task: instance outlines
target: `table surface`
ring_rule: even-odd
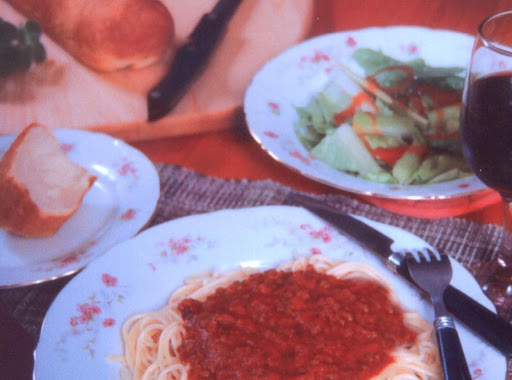
[[[238,121],[228,129],[216,132],[168,138],[151,141],[132,142],[132,145],[143,152],[154,162],[169,163],[186,168],[208,176],[227,179],[248,179],[255,180],[270,179],[301,191],[326,194],[338,194],[343,192],[302,176],[277,162],[261,149],[260,145],[250,136],[244,121],[241,108]],[[316,2],[315,16],[310,35],[314,36],[330,32],[357,29],[376,26],[411,25],[453,30],[474,34],[480,22],[486,17],[494,13],[512,8],[512,0],[349,0],[310,0]],[[501,224],[501,212],[499,204],[493,204],[480,210],[464,213],[462,217],[478,222]]]
[[[306,178],[275,161],[251,138],[244,121],[241,109],[237,124],[226,130],[210,133],[181,136],[150,141],[134,142],[134,146],[142,151],[152,160],[156,162],[170,163],[191,169],[203,174],[220,178],[271,179],[300,190],[316,193],[334,194],[341,191]],[[512,0],[389,0],[385,1],[379,0],[316,0],[315,16],[310,32],[311,36],[337,31],[358,29],[373,26],[412,25],[451,30],[474,34],[480,22],[486,17],[494,13],[512,8]],[[501,224],[501,207],[498,201],[476,211],[463,212],[460,216],[474,221]]]

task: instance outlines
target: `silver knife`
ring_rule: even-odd
[[[354,217],[342,212],[338,211],[311,197],[299,194],[290,193],[286,198],[286,202],[304,207],[330,224],[344,235],[348,235],[369,250],[379,255],[392,270],[413,284],[410,277],[404,260],[405,256],[400,252],[395,252],[392,248],[393,240],[380,232]],[[450,285],[445,292],[443,298],[448,309],[455,317],[478,335],[508,357],[512,356],[512,325],[458,289]]]
[[[229,21],[242,1],[243,0],[219,0],[213,9],[202,17],[184,45],[179,48],[173,59],[170,69],[161,81],[151,89],[147,96],[148,120],[155,121],[165,116],[174,108],[190,86],[206,66],[213,51],[222,38]]]

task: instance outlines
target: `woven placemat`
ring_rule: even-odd
[[[177,218],[188,215],[209,212],[222,209],[251,207],[256,206],[286,204],[287,195],[295,190],[278,183],[268,180],[259,181],[218,179],[201,175],[186,169],[170,165],[157,164],[161,185],[161,194],[155,213],[146,228]],[[502,237],[502,229],[493,225],[485,225],[458,218],[450,218],[434,220],[413,218],[395,214],[371,205],[365,204],[341,194],[329,195],[312,195],[336,208],[401,228],[415,234],[433,246],[453,257],[469,270],[479,280],[484,278],[482,263],[494,260]],[[46,283],[26,287],[0,290],[0,302],[21,324],[33,338],[37,339],[45,313],[58,293],[72,277],[69,277]]]

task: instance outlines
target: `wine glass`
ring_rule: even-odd
[[[489,17],[480,24],[473,48],[465,84],[461,117],[461,135],[464,154],[478,178],[488,186],[498,191],[502,199],[504,214],[503,235],[496,261],[489,264],[487,268],[490,274],[484,283],[483,289],[503,313],[512,313],[512,214],[511,210],[512,196],[512,11],[506,11]]]

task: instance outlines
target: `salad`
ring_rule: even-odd
[[[465,67],[431,67],[421,58],[405,62],[399,61],[376,50],[361,48],[354,52],[353,58],[364,71],[364,77],[359,78],[339,62],[339,71],[322,90],[313,96],[306,105],[295,107],[299,118],[295,125],[295,132],[300,141],[313,156],[334,168],[365,179],[381,183],[415,185],[448,181],[472,175],[471,169],[463,157],[459,140],[459,117]]]

